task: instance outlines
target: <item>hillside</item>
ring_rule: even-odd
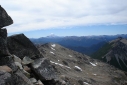
[[[62,46],[57,44],[52,43],[48,43],[43,45],[37,46],[40,51],[45,58],[49,59],[51,64],[53,65],[57,72],[59,77],[63,79],[70,85],[102,85],[107,85],[107,84],[111,85],[115,85],[118,83],[113,83],[119,80],[119,71],[121,74],[121,71],[113,67],[98,60],[93,59],[86,55],[84,55],[75,51],[73,51]]]
[[[102,60],[110,64],[115,66],[116,67],[125,71],[127,71],[127,39],[119,38],[118,39],[110,41],[111,42],[107,43],[101,48],[96,52],[93,54],[92,55],[93,58]]]

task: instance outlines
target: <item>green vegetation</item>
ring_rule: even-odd
[[[90,56],[93,58],[102,60],[102,58],[105,54],[109,53],[108,52],[112,47],[112,43],[108,44],[110,43],[107,43],[97,51]]]

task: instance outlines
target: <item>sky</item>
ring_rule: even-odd
[[[12,18],[14,22],[14,24],[6,27],[8,31],[8,36],[15,34],[24,33],[27,37],[32,38],[37,38],[47,36],[51,34],[54,34],[60,36],[79,36],[98,35],[110,35],[123,34],[127,34],[127,0],[0,0],[1,5],[7,12]]]

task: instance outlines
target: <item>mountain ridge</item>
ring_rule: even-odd
[[[127,71],[127,62],[126,64],[127,60],[127,39],[125,39],[121,37],[120,37],[116,39],[111,41],[110,42],[105,44],[102,48],[99,49],[101,50],[99,50],[92,55],[93,58],[103,60],[103,61],[115,66],[116,67],[125,71]]]
[[[42,45],[41,45],[37,47],[42,53],[45,58],[49,59],[51,63],[55,68],[58,73],[60,73],[57,75],[63,78],[63,75],[66,82],[71,81],[71,84],[82,85],[108,85],[106,84],[112,85],[114,81],[111,80],[117,80],[114,76],[114,79],[113,76],[117,75],[118,69],[114,68],[114,67],[102,62],[98,60],[93,59],[88,56],[84,54],[79,53],[70,49],[67,49],[67,48],[55,43],[47,43]],[[113,79],[111,79],[111,75],[112,77]],[[113,73],[116,72],[116,74]],[[109,77],[110,75],[110,79]],[[103,83],[102,81],[103,79]],[[115,83],[113,84],[115,85]],[[111,70],[108,70],[109,69]],[[113,82],[110,82],[111,81]]]
[[[127,38],[127,34],[118,34],[120,35],[115,35],[109,36],[109,35],[93,36],[79,36],[81,37],[77,36],[68,36],[62,37],[50,38],[44,37],[36,39],[29,39],[35,44],[43,44],[52,42],[53,43],[57,43],[63,46],[68,48],[79,52],[85,54],[90,55],[95,52],[106,43],[117,38],[121,36],[122,37]],[[98,44],[101,43],[100,45]],[[103,41],[103,45],[102,43]],[[89,49],[89,53],[88,51]]]

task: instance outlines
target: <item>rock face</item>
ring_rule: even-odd
[[[0,7],[0,85],[33,85],[29,80],[23,73],[21,70],[21,69],[18,68],[14,62],[15,61],[19,61],[16,59],[12,59],[14,58],[9,52],[7,46],[7,31],[6,29],[2,29],[2,27],[7,26],[13,23],[13,20],[11,18],[1,6]]]
[[[38,50],[30,40],[23,34],[18,34],[20,35],[15,35],[8,37],[7,45],[9,50],[11,54],[14,54],[22,59],[26,56],[27,56],[34,59],[37,58],[42,57],[40,54],[40,52]]]
[[[55,70],[58,74],[57,80],[51,81],[50,83],[44,82],[44,85],[47,84],[45,85],[123,85],[121,84],[126,85],[127,83],[127,77],[124,73],[123,71],[119,70],[114,67],[109,65],[109,64],[104,63],[98,60],[93,59],[88,56],[84,55],[74,51],[68,49],[57,44],[47,43],[49,44],[46,44],[38,46],[38,48],[42,53],[44,57],[49,59],[51,64],[54,66]],[[51,83],[52,81],[52,84]]]
[[[7,48],[7,30],[5,29],[0,29],[0,56],[5,56],[10,55],[10,54]]]
[[[0,6],[0,29],[3,27],[13,24],[13,20],[11,18],[4,9]]]
[[[118,39],[111,41],[105,46],[104,46],[100,49],[101,50],[97,52],[96,54],[100,54],[101,53],[100,51],[101,51],[106,52],[101,55],[97,57],[94,57],[98,59],[98,58],[116,67],[122,70],[127,71],[127,40],[122,38],[118,38]]]

